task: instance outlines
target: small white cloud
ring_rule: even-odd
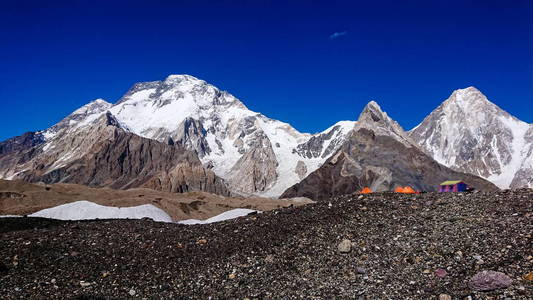
[[[335,39],[348,34],[348,32],[347,31],[343,31],[341,32],[334,32],[334,33],[330,35],[330,39]]]

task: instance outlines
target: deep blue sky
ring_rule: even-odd
[[[230,92],[239,98],[251,109],[291,124],[301,132],[320,132],[339,120],[355,120],[368,100],[375,100],[406,129],[412,128],[456,89],[474,85],[486,94],[490,100],[524,121],[533,122],[533,1],[524,0],[502,1],[335,1],[124,1],[4,1],[0,1],[0,140],[32,130],[45,129],[82,105],[96,98],[103,98],[114,103],[134,82],[160,80],[171,74],[191,74]],[[337,31],[336,38],[329,37]]]

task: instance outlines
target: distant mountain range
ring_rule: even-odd
[[[409,185],[426,190],[435,190],[438,182],[447,179],[463,179],[480,188],[492,189],[496,186],[478,177],[485,178],[502,188],[533,187],[533,126],[518,120],[491,103],[474,87],[458,90],[413,130],[406,132],[373,102],[369,102],[358,121],[342,121],[317,134],[300,133],[290,125],[249,110],[243,103],[230,94],[190,75],[172,75],[161,81],[137,83],[115,104],[98,99],[78,109],[55,125],[43,131],[26,133],[0,143],[0,178],[52,183],[65,182],[117,188],[148,187],[164,191],[181,192],[200,190],[225,195],[278,197],[311,190],[304,184],[312,184],[316,188],[328,183],[324,193],[310,193],[317,197],[354,191],[364,184],[376,190],[390,190],[396,185]],[[335,162],[339,165],[330,171]]]

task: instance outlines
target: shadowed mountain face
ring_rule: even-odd
[[[28,153],[29,160],[22,164],[18,163],[14,166],[3,165],[3,169],[22,170],[14,173],[13,178],[34,182],[56,183],[61,182],[122,189],[137,187],[147,187],[162,191],[173,192],[204,191],[224,195],[230,194],[224,182],[211,171],[204,168],[195,153],[178,146],[167,144],[141,137],[125,131],[118,127],[118,123],[109,112],[90,126],[73,132],[67,132],[58,137],[49,145],[47,151],[42,150],[43,145],[16,152],[10,152],[15,156],[23,156]],[[5,159],[6,165],[9,160]]]
[[[391,191],[397,186],[410,186],[417,190],[428,191],[436,191],[439,183],[451,179],[461,179],[477,189],[486,190],[497,190],[496,186],[489,182],[476,176],[454,171],[438,163],[413,144],[402,129],[385,114],[376,104],[371,102],[362,113],[356,127],[342,147],[317,170],[308,176],[304,180],[285,191],[282,197],[304,196],[316,200],[324,200],[331,197],[356,192],[366,186],[370,187],[373,191]],[[383,130],[390,127],[394,130]]]
[[[21,151],[38,145],[44,143],[44,138],[41,134],[33,132],[27,132],[20,136],[14,137],[4,141],[0,143],[0,158],[11,153]]]

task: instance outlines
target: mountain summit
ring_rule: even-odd
[[[523,122],[512,116],[487,99],[479,90],[473,87],[457,90],[417,126],[409,132],[410,137],[414,140],[430,155],[441,163],[456,170],[478,175],[492,181],[501,188],[512,188],[524,186],[533,186],[533,180],[531,176],[533,172],[533,125]]]
[[[403,129],[398,123],[388,116],[388,114],[382,110],[378,103],[374,101],[370,101],[365,107],[361,113],[357,122],[357,128],[364,128],[374,131],[378,135],[388,136],[392,137],[408,146],[412,146],[407,134],[405,133]]]

